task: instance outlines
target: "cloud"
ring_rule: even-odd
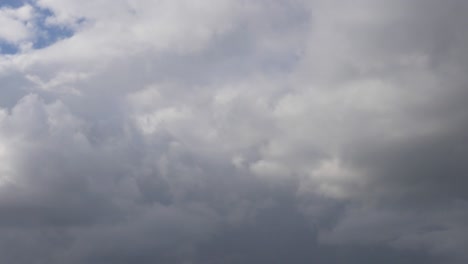
[[[0,41],[5,41],[14,44],[18,44],[32,38],[34,34],[33,26],[31,22],[34,16],[34,12],[33,8],[29,5],[24,5],[18,8],[14,8],[4,7],[0,9],[0,23],[3,25],[0,31]]]
[[[254,1],[165,1],[127,0],[111,1],[40,0],[18,7],[2,7],[0,19],[11,26],[0,30],[0,39],[15,45],[34,43],[14,54],[0,55],[0,261],[18,263],[308,263],[465,263],[468,258],[464,249],[468,235],[466,207],[467,97],[465,12],[468,6],[462,1],[378,1],[360,0],[355,2],[258,0]],[[45,45],[36,44],[44,34],[51,38]]]

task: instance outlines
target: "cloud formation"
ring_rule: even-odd
[[[253,1],[142,0],[94,1],[62,0],[36,0],[18,5],[0,6],[0,250],[1,263],[69,263],[73,264],[132,263],[374,263],[466,263],[468,256],[464,249],[468,239],[467,162],[468,152],[468,77],[468,35],[465,15],[468,5],[462,0],[434,1],[406,1],[360,0],[349,3],[322,0],[304,1],[257,0]]]

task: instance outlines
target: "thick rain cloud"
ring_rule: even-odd
[[[0,263],[41,263],[99,264],[155,263],[193,264],[202,263],[331,263],[429,263],[460,264],[468,262],[468,186],[468,37],[467,20],[468,2],[460,0],[436,1],[408,1],[360,0],[356,1],[204,0],[151,1],[147,0],[35,0],[0,2]]]

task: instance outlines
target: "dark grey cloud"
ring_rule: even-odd
[[[74,35],[42,49],[26,48],[17,54],[0,56],[0,261],[11,263],[69,263],[73,264],[136,263],[374,263],[466,263],[468,256],[464,249],[468,239],[467,177],[468,127],[467,30],[465,26],[466,1],[380,1],[360,0],[349,3],[326,1],[159,1],[96,1],[85,3],[73,0],[39,0],[32,6],[51,10],[50,25],[75,29]],[[82,18],[87,22],[76,26],[76,18]]]

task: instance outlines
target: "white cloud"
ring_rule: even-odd
[[[34,37],[35,33],[33,20],[35,11],[34,12],[34,8],[29,5],[25,5],[18,8],[4,8],[6,7],[0,9],[0,24],[2,25],[0,28],[0,41],[5,41],[14,45],[17,45],[23,42],[30,40]]]

